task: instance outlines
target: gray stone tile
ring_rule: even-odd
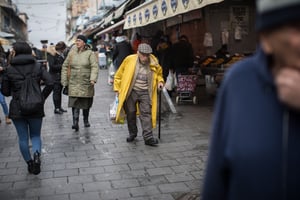
[[[110,182],[112,182],[112,186],[114,189],[125,188],[137,187],[139,186],[139,182],[135,179],[123,179],[121,180],[114,180]]]
[[[106,172],[110,173],[114,172],[118,172],[121,171],[130,170],[129,166],[125,164],[121,164],[123,165],[116,165],[104,166],[105,173]]]
[[[70,200],[97,200],[101,199],[99,193],[97,192],[84,192],[80,193],[74,193],[70,194]]]
[[[98,181],[106,181],[113,180],[117,180],[121,179],[121,175],[118,173],[102,173],[104,174],[99,174],[95,175],[95,180]]]
[[[153,164],[157,167],[169,167],[179,165],[179,164],[180,163],[175,160],[161,160],[159,161],[153,161]]]
[[[156,186],[150,185],[151,186],[146,186],[133,188],[129,188],[129,190],[133,197],[140,196],[151,196],[155,195],[160,194],[160,192],[157,188]]]
[[[55,195],[45,196],[39,197],[39,200],[69,200],[69,195],[67,194],[64,194],[60,195]]]
[[[78,176],[69,176],[68,179],[68,183],[72,184],[79,183],[88,183],[93,181],[93,176],[91,175],[82,175]]]
[[[80,175],[95,174],[104,173],[104,168],[102,167],[89,167],[85,168],[80,168],[79,171]]]
[[[100,196],[102,198],[100,199],[110,200],[114,200],[122,198],[128,198],[130,197],[130,193],[128,189],[119,189],[117,190],[109,190],[101,192]]]
[[[83,192],[83,188],[82,184],[79,184],[75,183],[77,184],[69,183],[71,184],[59,185],[55,186],[55,194],[65,194],[72,193]]]
[[[87,162],[74,162],[70,163],[66,163],[66,167],[67,169],[82,168],[88,167],[91,165]]]
[[[83,183],[83,187],[85,192],[90,191],[102,191],[111,190],[112,188],[111,183],[110,181],[96,182],[95,181],[91,183]]]
[[[184,183],[170,183],[168,184],[164,184],[158,185],[159,190],[163,193],[167,193],[180,192],[186,192],[190,190]]]
[[[130,169],[134,170],[143,169],[155,168],[155,167],[152,162],[139,162],[137,163],[130,163],[129,165]]]
[[[54,173],[54,177],[64,177],[71,176],[75,176],[79,174],[79,170],[77,169],[67,169],[63,170],[55,170]]]
[[[171,183],[177,182],[190,181],[195,179],[191,174],[187,173],[181,173],[177,174],[165,175],[166,179]]]
[[[166,179],[164,175],[159,175],[157,176],[153,176],[139,177],[138,180],[141,185],[142,186],[153,185],[157,185],[161,184],[168,183],[168,180]]]
[[[150,176],[163,175],[168,174],[172,174],[175,172],[169,167],[162,167],[160,168],[153,168],[145,170],[149,173]]]
[[[122,171],[118,172],[121,174],[123,180],[124,179],[129,179],[141,177],[149,176],[148,172],[147,172],[144,170],[136,170],[130,171],[132,170],[128,171],[130,170],[126,171]]]

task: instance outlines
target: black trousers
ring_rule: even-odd
[[[62,87],[61,83],[54,83],[53,90],[53,101],[55,109],[57,109],[61,108],[62,96],[62,91],[63,85]]]

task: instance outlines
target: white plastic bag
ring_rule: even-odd
[[[165,87],[168,91],[172,91],[174,89],[175,85],[175,78],[176,80],[175,74],[171,71],[169,71],[169,73],[167,77],[166,84],[165,82]]]
[[[110,104],[110,108],[109,112],[110,120],[115,120],[116,118],[117,110],[119,101],[118,100],[118,96],[116,95],[114,100],[113,103]]]

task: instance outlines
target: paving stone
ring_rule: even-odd
[[[29,188],[34,188],[41,187],[41,183],[40,181],[32,180],[25,180],[27,181],[22,181],[14,182],[13,185],[13,189],[17,190]]]
[[[110,173],[114,172],[118,172],[121,171],[128,170],[130,169],[128,165],[124,164],[120,165],[116,165],[104,166],[105,173],[106,172]]]
[[[79,169],[79,173],[80,175],[95,174],[104,173],[104,168],[102,167],[88,167],[86,168],[81,168]]]
[[[158,161],[153,161],[153,164],[157,167],[169,167],[179,165],[179,163],[175,160],[162,160]]]
[[[177,174],[167,175],[165,176],[167,180],[171,183],[177,182],[190,181],[195,179],[191,174],[187,173],[181,173]]]
[[[150,176],[163,175],[168,174],[172,174],[175,172],[169,167],[163,167],[161,168],[153,168],[145,170],[149,173]]]
[[[137,158],[133,156],[132,157],[128,157],[122,158],[113,159],[114,161],[114,163],[119,164],[127,164],[134,163],[138,162]]]
[[[8,182],[4,183],[0,183],[0,191],[12,189],[13,183],[14,182]]]
[[[28,188],[25,193],[25,197],[37,197],[44,196],[55,195],[55,188],[51,187],[42,187],[40,188]]]
[[[171,167],[174,172],[177,173],[188,172],[195,171],[199,171],[199,167],[197,165],[193,164],[191,165],[180,165]]]
[[[12,175],[17,173],[17,168],[3,168],[5,169],[0,169],[0,176],[3,175]]]
[[[85,192],[81,193],[72,193],[70,196],[70,200],[99,200],[100,198],[100,196],[98,192]]]
[[[157,176],[151,176],[143,177],[139,177],[138,180],[141,186],[154,185],[162,184],[164,183],[168,183],[168,181],[165,177],[164,175],[159,175]]]
[[[104,174],[99,174],[95,175],[96,182],[97,181],[101,181],[116,180],[121,179],[121,175],[118,173],[102,173]]]
[[[160,195],[155,195],[150,197],[149,199],[152,200],[175,200],[172,196],[171,194],[158,194]]]
[[[157,188],[156,186],[150,185],[151,186],[146,186],[133,188],[129,188],[129,190],[132,196],[150,196],[158,194],[160,194],[160,192]]]
[[[128,170],[126,171],[122,171],[118,172],[121,174],[123,180],[124,179],[129,179],[141,177],[149,176],[148,172],[145,171],[147,170],[136,170],[130,171],[132,170]]]
[[[67,169],[82,168],[88,167],[91,165],[87,162],[75,162],[71,163],[66,163],[66,167]]]
[[[108,190],[100,193],[100,195],[101,199],[110,200],[114,200],[122,198],[128,198],[130,197],[130,193],[128,189],[120,189],[116,190]]]
[[[68,179],[68,183],[72,184],[73,182],[73,184],[76,183],[85,183],[92,182],[93,180],[93,176],[91,175],[81,175],[79,176],[69,176]]]
[[[39,200],[69,200],[69,195],[67,194],[64,194],[60,195],[55,195],[45,196],[39,197]]]
[[[114,163],[113,159],[104,159],[102,160],[96,160],[90,161],[90,163],[91,167],[102,166],[113,165]]]
[[[112,181],[112,187],[115,189],[124,188],[128,188],[135,187],[139,186],[139,182],[135,179],[123,179],[121,180],[116,180]]]
[[[166,193],[179,192],[185,192],[189,191],[189,188],[183,183],[171,183],[169,184],[162,184],[158,185],[158,187],[162,193]]]
[[[102,191],[111,190],[112,188],[111,183],[110,181],[96,182],[95,181],[91,183],[83,183],[83,187],[85,192],[88,191]]]
[[[55,186],[55,194],[66,194],[70,193],[83,192],[83,188],[82,184],[75,184],[72,183],[68,184]]]
[[[62,177],[71,176],[75,176],[79,174],[79,170],[77,169],[67,169],[63,170],[55,170],[54,173],[54,177]]]
[[[129,165],[130,169],[135,170],[140,169],[144,169],[155,168],[155,167],[152,162],[140,162],[136,163],[129,163]]]

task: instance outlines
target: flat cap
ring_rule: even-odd
[[[140,53],[148,54],[151,54],[152,53],[152,49],[150,45],[145,43],[141,43],[140,45],[139,43],[138,50]]]

